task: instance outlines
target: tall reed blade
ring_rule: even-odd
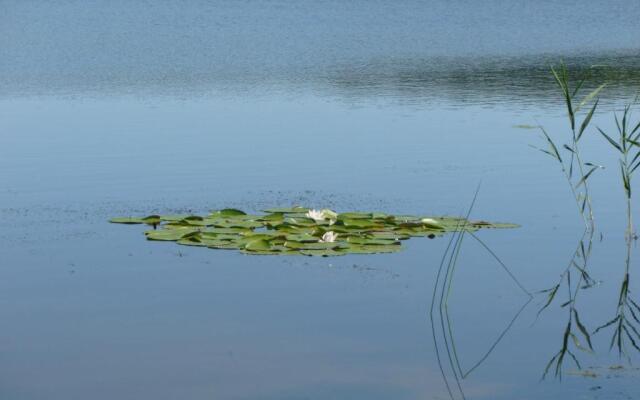
[[[586,95],[579,99],[580,92],[587,78],[586,74],[572,87],[570,74],[566,65],[561,63],[559,69],[551,67],[551,73],[559,89],[566,108],[570,128],[567,140],[560,146],[544,128],[539,126],[549,149],[538,149],[551,156],[558,162],[565,177],[570,187],[578,209],[587,229],[594,230],[595,225],[588,180],[595,171],[601,167],[589,162],[584,162],[581,150],[580,141],[587,130],[598,107],[599,102],[598,95],[606,85],[601,85]],[[578,126],[577,122],[582,108],[592,102],[594,102]],[[563,149],[567,153],[567,157],[563,157],[559,149]],[[589,170],[584,167],[591,166]]]

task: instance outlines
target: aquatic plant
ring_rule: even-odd
[[[619,293],[615,317],[596,329],[594,334],[610,326],[614,327],[609,349],[617,347],[619,356],[627,355],[628,342],[636,351],[640,351],[640,306],[630,296],[630,271],[632,242],[638,236],[634,233],[632,203],[632,178],[635,171],[640,165],[640,120],[634,125],[630,122],[632,103],[624,107],[621,120],[616,113],[614,118],[618,135],[616,140],[599,128],[597,129],[607,141],[620,155],[619,161],[622,181],[626,202],[627,227],[625,233],[626,249],[625,270]]]
[[[336,222],[338,214],[333,211],[328,209],[318,210],[311,209],[306,213],[306,217],[310,218],[316,221],[323,221],[328,220],[330,225],[334,224]]]
[[[566,284],[567,296],[560,306],[567,310],[567,321],[562,336],[561,347],[548,362],[541,378],[545,379],[553,366],[555,377],[561,379],[563,371],[564,361],[569,357],[574,363],[578,369],[582,368],[576,354],[576,350],[593,354],[593,347],[588,328],[581,321],[577,305],[578,295],[581,291],[595,286],[597,282],[588,273],[590,258],[593,246],[593,230],[586,229],[577,246],[567,266],[561,275],[557,284],[548,289],[538,292],[548,294],[545,304],[538,312],[538,317],[552,303],[562,288]],[[577,280],[572,277],[577,273]],[[580,337],[585,341],[582,343]]]
[[[610,320],[596,329],[594,334],[609,327],[613,326],[613,334],[611,339],[609,348],[617,347],[619,356],[625,356],[629,358],[627,350],[629,342],[634,349],[640,352],[640,305],[630,297],[630,269],[632,240],[628,237],[626,241],[627,248],[625,262],[625,271],[619,293],[615,316]]]
[[[144,217],[122,217],[110,219],[111,223],[151,225],[155,229],[144,232],[148,240],[173,241],[181,245],[208,247],[214,249],[236,249],[246,254],[259,255],[287,255],[332,256],[351,254],[392,253],[401,250],[401,241],[414,237],[425,237],[434,238],[456,230],[464,221],[464,230],[470,232],[485,228],[512,228],[518,226],[513,224],[499,224],[482,221],[471,221],[458,217],[426,217],[368,212],[351,212],[339,213],[326,209],[319,211],[301,207],[267,209],[263,215],[250,215],[238,209],[216,210],[205,216],[191,215],[152,215]]]
[[[335,242],[338,236],[338,234],[332,231],[327,231],[329,232],[325,232],[320,239],[320,242],[328,243],[332,243]]]
[[[570,187],[578,209],[587,229],[594,230],[594,216],[588,184],[588,179],[600,166],[583,160],[580,146],[580,142],[584,135],[598,106],[597,95],[605,85],[600,86],[582,98],[578,99],[580,91],[587,78],[587,74],[579,79],[576,84],[572,86],[567,66],[563,62],[558,70],[551,66],[551,72],[556,83],[560,90],[566,109],[570,127],[570,134],[568,140],[559,147],[542,125],[539,127],[549,148],[539,150],[555,159],[560,165]],[[578,117],[582,109],[593,101],[593,104],[580,123],[578,125]]]
[[[553,367],[554,376],[561,379],[565,360],[569,357],[580,370],[581,366],[575,351],[593,352],[591,337],[587,328],[580,319],[577,304],[578,294],[583,290],[595,286],[596,282],[588,273],[588,266],[593,244],[593,236],[595,228],[594,216],[588,180],[596,170],[604,167],[584,160],[580,144],[598,107],[598,94],[604,88],[604,84],[580,98],[580,92],[589,75],[585,74],[573,84],[566,65],[561,63],[559,69],[551,68],[551,73],[555,82],[561,93],[566,110],[570,128],[568,137],[560,146],[543,127],[539,126],[548,147],[539,150],[549,155],[558,162],[570,188],[580,214],[585,224],[585,230],[569,262],[555,285],[539,292],[547,295],[545,303],[539,311],[538,316],[554,302],[562,287],[566,287],[567,296],[559,307],[567,309],[567,322],[563,330],[561,348],[554,354],[545,367],[542,378],[544,379]],[[582,113],[583,108],[590,105],[588,112]]]
[[[628,238],[634,235],[633,229],[632,206],[632,178],[635,171],[640,165],[640,120],[634,126],[631,122],[631,110],[632,104],[628,104],[624,109],[621,120],[616,113],[614,117],[617,133],[617,140],[598,127],[597,129],[612,147],[619,152],[620,156],[619,161],[623,188],[626,200],[627,220],[627,229],[626,234]]]

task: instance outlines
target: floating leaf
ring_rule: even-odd
[[[131,217],[117,217],[109,220],[109,222],[113,223],[126,224],[140,224],[144,223],[142,219],[143,218]]]
[[[109,222],[113,223],[128,224],[141,224],[156,225],[161,222],[161,217],[157,215],[151,215],[149,216],[140,218],[130,217],[120,217],[111,219]]]
[[[248,242],[244,247],[245,250],[250,251],[265,251],[270,250],[271,247],[270,242],[264,239],[256,239]]]
[[[374,218],[372,213],[352,212],[348,212],[346,213],[339,213],[337,217],[338,220],[346,220],[365,219],[370,219]]]
[[[397,231],[383,231],[381,232],[372,232],[367,235],[369,237],[376,239],[380,239],[385,240],[383,239],[392,240],[405,240],[410,238],[411,236],[408,234],[404,234]]]
[[[202,230],[203,233],[222,234],[249,234],[253,232],[253,230],[246,228],[240,228],[234,227],[230,228],[214,227],[207,227]]]
[[[226,249],[230,250],[235,249],[240,249],[240,247],[237,242],[229,241],[210,241],[208,242],[207,243],[207,247],[214,249]]]
[[[181,229],[159,230],[148,231],[145,233],[148,240],[167,241],[176,241],[180,239],[184,236],[191,233],[195,232],[195,230],[188,228]]]
[[[444,229],[444,227],[437,221],[431,218],[422,218],[420,222],[425,227],[435,229]]]
[[[279,222],[283,221],[284,217],[284,214],[277,213],[275,214],[270,214],[258,217],[257,219],[258,221],[269,222]]]
[[[246,215],[246,213],[240,210],[231,208],[227,208],[225,209],[212,211],[210,216],[224,216],[222,217],[235,216]]]
[[[344,226],[348,228],[368,228],[381,227],[380,223],[375,222],[371,220],[365,219],[343,219],[341,221]]]
[[[291,225],[298,226],[313,226],[317,225],[316,221],[310,218],[303,217],[299,217],[293,218],[289,217],[291,218],[286,218],[284,219],[284,223]]]
[[[192,216],[188,214],[179,214],[175,215],[164,215],[160,217],[161,221],[170,222],[174,222],[182,220],[187,220],[191,218],[191,217],[195,217],[197,216]],[[201,219],[203,218],[201,217],[197,217]]]
[[[315,236],[313,236],[309,234],[293,234],[289,235],[285,235],[287,236],[285,237],[287,241],[304,243],[305,242],[318,242],[319,238]]]

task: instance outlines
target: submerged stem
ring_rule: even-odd
[[[585,214],[584,211],[580,205],[578,200],[578,205],[589,230],[593,231],[595,228],[595,224],[589,189],[588,185],[586,181],[582,159],[581,159],[577,141],[575,141],[574,145],[576,160],[579,166],[580,176],[581,174],[581,180],[584,181],[584,191],[585,199],[588,210],[588,218]]]

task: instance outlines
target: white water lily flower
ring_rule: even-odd
[[[338,214],[333,211],[328,209],[318,210],[312,209],[307,212],[306,216],[316,221],[320,221],[329,220],[329,224],[332,225],[336,222],[337,216]]]
[[[321,243],[331,243],[335,242],[338,236],[338,234],[332,231],[327,231],[329,232],[324,233],[321,239],[320,240]]]
[[[323,212],[318,210],[312,209],[311,209],[306,213],[306,217],[310,218],[316,221],[324,220],[324,218],[322,213]]]

